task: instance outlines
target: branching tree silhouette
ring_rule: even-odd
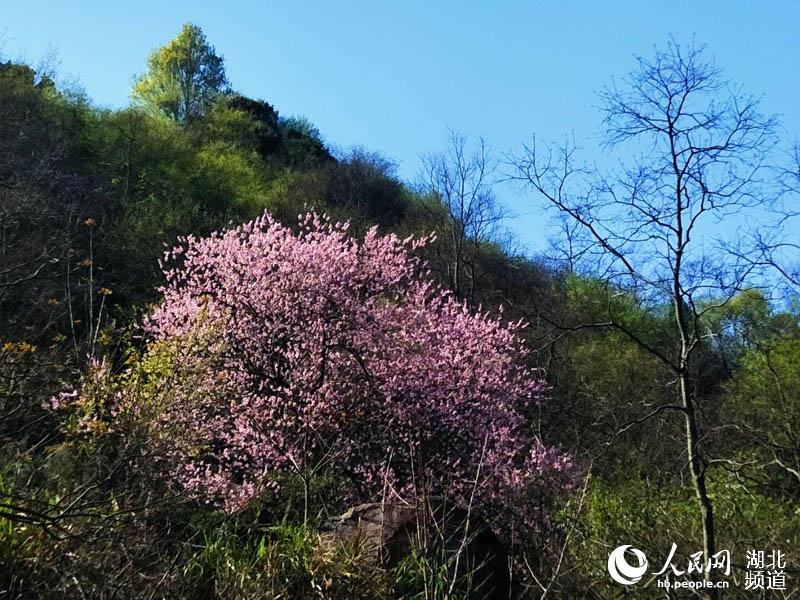
[[[459,297],[474,299],[477,273],[477,257],[482,243],[497,236],[499,223],[509,215],[497,201],[493,191],[493,180],[496,164],[484,140],[479,139],[474,149],[470,149],[466,138],[456,131],[450,129],[446,150],[423,156],[423,188],[433,196],[439,206],[443,208],[446,216],[443,226],[444,242],[447,249],[447,280],[450,287]]]
[[[601,92],[606,136],[604,151],[624,151],[636,158],[607,175],[577,164],[575,143],[556,149],[533,142],[511,159],[512,177],[521,181],[573,223],[580,226],[581,235],[571,234],[569,256],[578,257],[584,270],[609,282],[608,313],[601,322],[583,326],[616,328],[665,364],[674,375],[675,400],[659,405],[623,428],[630,428],[668,410],[681,413],[685,448],[692,487],[701,513],[705,560],[716,552],[714,509],[707,485],[708,469],[717,462],[708,457],[702,387],[698,387],[697,359],[706,336],[701,324],[707,312],[727,303],[740,291],[758,284],[761,266],[745,258],[758,247],[759,228],[776,197],[769,186],[772,172],[766,163],[775,144],[775,119],[760,114],[757,101],[726,82],[717,68],[703,58],[702,49],[683,48],[672,41],[651,60],[638,58],[638,67],[619,87],[615,84]],[[658,347],[614,312],[611,296],[621,289],[632,290],[644,303],[672,306],[674,347]]]

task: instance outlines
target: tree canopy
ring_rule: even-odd
[[[227,81],[223,59],[207,41],[205,34],[198,26],[187,23],[176,37],[165,45],[153,50],[147,58],[147,71],[135,82],[132,96],[146,106],[165,115],[181,124],[185,124],[205,114],[220,95],[226,91]]]

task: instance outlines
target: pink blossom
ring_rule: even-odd
[[[68,391],[61,391],[50,399],[50,405],[55,410],[60,410],[68,407],[76,401],[79,396],[79,392],[76,390],[70,390]]]
[[[435,492],[466,503],[478,477],[477,502],[486,507],[506,507],[524,497],[546,477],[570,473],[573,467],[568,457],[542,445],[526,432],[525,410],[546,399],[547,387],[526,364],[526,351],[518,333],[525,325],[474,312],[432,282],[412,252],[427,240],[379,235],[374,228],[360,241],[351,236],[347,225],[308,213],[296,234],[267,216],[207,238],[186,237],[181,246],[166,253],[163,300],[145,324],[155,342],[178,342],[184,349],[182,360],[195,379],[172,394],[152,427],[174,475],[188,491],[205,501],[221,503],[236,511],[271,487],[275,472],[335,468],[351,482],[352,494],[377,495],[388,482],[398,494],[414,493],[423,481]]]

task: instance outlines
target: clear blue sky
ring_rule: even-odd
[[[57,52],[61,73],[76,77],[98,104],[117,107],[125,104],[133,75],[142,71],[148,50],[172,38],[187,20],[199,25],[225,59],[230,82],[244,94],[269,100],[283,114],[303,114],[315,123],[329,143],[342,147],[359,144],[400,161],[400,175],[411,179],[419,172],[419,154],[442,147],[448,124],[471,136],[483,135],[498,152],[516,148],[534,132],[542,139],[559,140],[572,131],[579,140],[596,135],[599,123],[595,93],[615,75],[621,76],[634,67],[633,54],[649,55],[671,35],[678,41],[705,44],[718,66],[749,92],[763,95],[764,111],[782,114],[788,137],[800,138],[800,0],[740,1],[506,1],[260,1],[204,1],[60,2],[1,0],[0,27],[5,55],[37,61],[51,45]],[[506,187],[500,194],[517,216],[511,227],[532,248],[543,243],[547,221],[531,200]]]

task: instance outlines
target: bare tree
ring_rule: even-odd
[[[760,232],[757,236],[758,244],[758,253],[741,255],[741,259],[753,262],[762,267],[766,266],[776,273],[782,283],[789,288],[790,293],[796,295],[800,290],[800,244],[793,238],[785,236],[782,231],[772,232],[765,234]],[[787,230],[797,227],[800,216],[800,207],[797,202],[800,198],[800,141],[796,141],[789,152],[789,165],[780,170],[780,192],[784,202],[779,211],[781,219]]]
[[[496,236],[499,223],[508,216],[505,210],[499,205],[493,191],[493,177],[496,167],[484,139],[480,138],[474,150],[470,152],[467,139],[460,133],[450,129],[446,151],[429,154],[423,157],[424,182],[423,189],[432,195],[437,207],[444,208],[447,255],[446,277],[451,288],[458,296],[474,299],[480,245]]]
[[[630,289],[645,303],[672,305],[673,347],[658,347],[614,314],[611,301],[602,322],[585,324],[590,327],[608,327],[622,332],[665,365],[673,373],[674,399],[659,405],[624,427],[629,428],[669,410],[682,414],[682,437],[692,486],[702,516],[703,548],[706,560],[716,552],[714,509],[707,487],[708,468],[716,463],[709,459],[703,420],[703,396],[696,383],[698,354],[704,341],[703,315],[731,300],[739,291],[759,284],[760,268],[742,257],[748,256],[747,242],[757,243],[759,227],[775,197],[769,188],[771,173],[766,162],[774,146],[775,120],[759,114],[757,101],[722,80],[720,71],[703,58],[701,49],[683,48],[672,41],[651,60],[638,58],[638,67],[618,88],[615,84],[601,93],[606,137],[605,151],[621,151],[636,158],[606,175],[577,165],[574,143],[556,150],[533,142],[511,159],[513,175],[581,229],[582,236],[571,230],[570,243],[586,240],[582,248],[569,247],[569,256],[579,256],[584,267],[608,282],[610,289]]]

